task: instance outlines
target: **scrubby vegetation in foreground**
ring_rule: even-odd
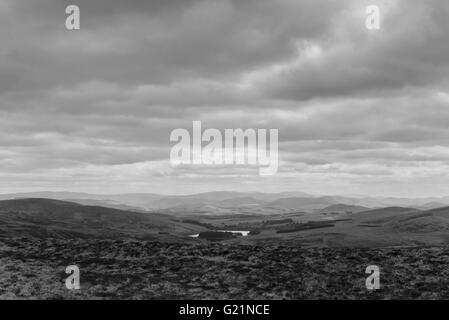
[[[0,239],[0,298],[21,299],[188,299],[400,299],[404,298],[419,299],[449,299],[449,247],[356,249],[352,248],[301,248],[295,245],[248,246],[228,243],[169,243],[129,240],[98,240],[80,239],[74,240],[17,238],[13,239]],[[365,270],[368,265],[378,265],[381,269],[381,289],[370,293],[365,287]],[[81,289],[76,291],[65,289],[65,267],[71,264],[79,265],[81,272]]]

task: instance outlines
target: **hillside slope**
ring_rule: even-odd
[[[334,204],[336,205],[331,205],[324,208],[318,211],[319,213],[324,214],[348,214],[357,213],[370,210],[370,208],[362,206],[353,205],[339,204]]]
[[[162,234],[184,235],[194,233],[204,229],[201,227],[182,223],[171,216],[153,213],[128,211],[97,206],[86,206],[71,202],[57,200],[33,198],[34,199],[21,199],[0,201],[0,237],[17,236],[53,237],[66,238],[80,237],[111,238],[135,238],[150,239],[156,237],[161,238]]]

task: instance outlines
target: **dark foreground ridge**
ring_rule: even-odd
[[[87,298],[114,299],[400,299],[404,298],[419,299],[449,299],[449,247],[381,248],[362,249],[352,248],[302,248],[293,245],[253,246],[225,243],[167,243],[151,241],[125,240],[4,238],[0,240],[0,299],[10,298],[39,299],[83,299]],[[81,290],[71,291],[65,288],[65,267],[72,264],[78,265],[81,272]],[[381,290],[368,291],[365,286],[365,268],[370,265],[378,265],[381,270]]]

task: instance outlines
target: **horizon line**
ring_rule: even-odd
[[[372,198],[409,199],[423,199],[434,198],[439,199],[449,197],[447,196],[427,196],[419,197],[397,196],[393,196],[371,195],[371,196],[360,194],[350,194],[346,195],[338,194],[322,194],[310,193],[302,191],[289,191],[273,192],[251,191],[220,190],[203,192],[184,194],[169,194],[149,192],[136,192],[114,193],[95,193],[72,191],[52,191],[45,190],[41,191],[26,191],[18,192],[0,193],[0,196],[16,195],[24,194],[47,193],[57,193],[80,194],[96,196],[115,196],[138,195],[150,195],[172,197],[176,197],[191,196],[214,193],[235,193],[244,194],[255,193],[271,195],[281,194],[288,193],[302,193],[306,196],[317,197],[336,197],[359,198]]]

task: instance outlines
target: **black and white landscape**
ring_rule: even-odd
[[[314,0],[63,0],[1,0],[0,5],[0,299],[449,299],[449,6],[446,1]],[[80,289],[66,287],[66,266],[80,267]],[[367,290],[367,266],[380,267],[380,288]],[[239,150],[238,129],[245,138]],[[229,131],[235,146],[226,145]],[[258,139],[251,145],[251,132]],[[269,154],[269,163],[261,161]]]

